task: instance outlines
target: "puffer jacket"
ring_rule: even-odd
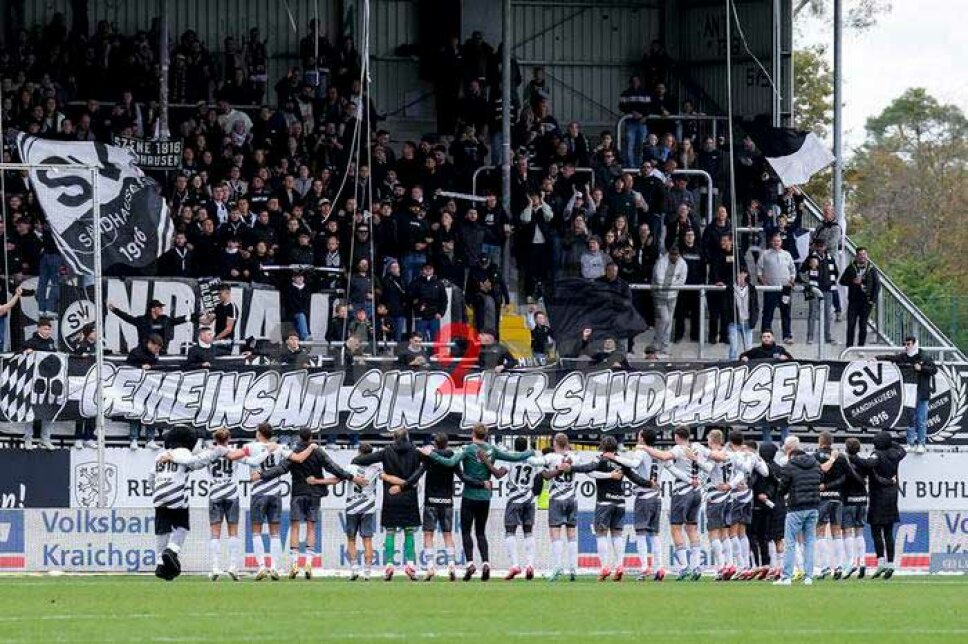
[[[822,474],[820,466],[815,457],[807,454],[801,450],[797,450],[791,456],[788,463],[780,472],[779,494],[786,497],[788,511],[797,511],[817,509],[820,503],[820,486],[822,479]]]

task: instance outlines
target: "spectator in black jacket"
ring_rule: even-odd
[[[885,579],[890,579],[893,574],[895,545],[894,528],[899,521],[898,498],[899,488],[898,471],[900,462],[906,457],[906,451],[902,446],[895,442],[889,432],[883,431],[874,437],[874,451],[868,458],[858,457],[851,459],[853,463],[863,469],[868,478],[870,494],[870,503],[867,516],[878,559],[878,568],[873,577],[877,578],[883,575]]]
[[[840,285],[847,286],[848,290],[848,301],[846,339],[846,347],[854,346],[855,333],[857,329],[856,342],[857,346],[865,346],[867,334],[868,319],[879,294],[880,282],[878,271],[870,264],[867,248],[857,247],[854,261],[845,269],[839,280]]]
[[[387,314],[393,328],[393,341],[401,342],[408,329],[409,313],[409,302],[407,294],[407,284],[402,277],[400,263],[392,260],[386,267],[382,280],[382,289],[380,295],[381,303],[386,306]]]
[[[74,449],[91,448],[97,448],[95,437],[95,427],[96,423],[94,418],[82,418],[75,421],[75,440]],[[95,323],[87,323],[79,332],[80,339],[72,355],[84,357],[94,356],[97,345],[97,336]]]
[[[42,317],[37,321],[37,329],[31,338],[26,341],[24,347],[24,354],[35,352],[57,352],[57,342],[53,335],[52,323],[50,319]],[[34,449],[33,440],[35,433],[40,433],[40,445],[41,449],[53,450],[54,446],[50,439],[51,426],[49,422],[44,422],[39,419],[36,419],[25,427],[24,438],[24,449],[29,450]],[[44,359],[38,358],[39,362],[44,363]]]
[[[478,358],[478,366],[482,371],[491,370],[497,373],[513,368],[517,365],[517,361],[506,347],[496,341],[496,332],[492,329],[488,329],[481,332],[478,337],[480,345],[480,352]]]
[[[768,330],[761,331],[761,345],[744,352],[740,356],[740,361],[747,362],[753,360],[774,359],[782,361],[793,359],[793,356],[783,347],[776,344],[772,331]]]
[[[813,584],[815,541],[822,476],[820,465],[814,456],[805,453],[800,447],[800,440],[792,435],[784,443],[784,450],[789,461],[780,471],[778,494],[787,497],[787,511],[785,523],[785,543],[789,546],[785,553],[782,577],[774,583],[778,585],[791,585],[793,577],[795,544],[799,536],[803,538],[805,585]]]
[[[309,339],[309,313],[312,294],[305,282],[305,276],[300,272],[294,272],[290,284],[285,292],[284,308],[293,324],[300,341],[305,341]]]
[[[188,369],[205,368],[210,368],[215,360],[216,353],[215,348],[212,343],[214,339],[214,330],[209,327],[202,327],[199,331],[197,344],[193,345],[188,351],[185,366]]]
[[[194,264],[194,251],[188,247],[187,238],[184,232],[177,232],[174,237],[174,245],[160,257],[157,271],[159,276],[188,278],[193,276]]]
[[[175,327],[193,320],[195,316],[181,316],[173,318],[164,314],[165,304],[158,300],[151,300],[148,304],[146,313],[139,316],[133,316],[119,309],[112,303],[108,302],[107,309],[124,321],[135,326],[138,336],[138,343],[143,344],[150,335],[157,335],[162,338],[162,352],[166,354],[168,345],[174,336]]]
[[[408,296],[415,319],[414,323],[415,331],[428,341],[435,341],[440,331],[440,321],[448,305],[446,290],[434,274],[434,268],[432,264],[426,262],[422,267],[420,276],[410,283],[408,290]]]
[[[283,365],[289,365],[297,367],[304,367],[309,362],[310,356],[308,351],[300,345],[300,339],[298,334],[295,330],[291,330],[286,336],[284,345],[277,356],[277,361]]]
[[[920,455],[925,452],[927,424],[927,419],[933,384],[934,377],[937,372],[937,367],[933,360],[920,350],[917,339],[912,336],[907,336],[904,340],[904,351],[900,353],[891,355],[878,355],[876,359],[894,362],[903,368],[910,367],[915,371],[917,382],[917,396],[914,417],[914,426],[907,428],[907,448]]]
[[[361,476],[355,476],[338,465],[326,452],[322,446],[312,444],[312,428],[302,428],[299,433],[299,442],[292,448],[295,453],[275,466],[262,471],[254,470],[251,475],[251,480],[270,480],[291,472],[292,478],[290,509],[291,524],[290,531],[290,579],[298,573],[299,523],[306,523],[306,562],[311,562],[316,553],[315,532],[315,525],[319,518],[319,499],[328,493],[324,486],[310,483],[311,479],[325,479],[325,472],[330,472],[340,480],[351,481],[358,485],[365,485],[367,481]]]
[[[534,358],[540,364],[544,364],[550,351],[554,346],[554,342],[553,333],[548,321],[547,315],[542,311],[535,311],[533,314],[528,316],[528,325],[531,331],[531,346]]]
[[[159,355],[163,346],[163,339],[161,335],[156,333],[151,333],[137,346],[129,352],[125,362],[128,365],[140,368],[145,371],[153,369],[159,363]],[[135,450],[139,447],[138,442],[143,428],[146,441],[145,448],[157,450],[161,448],[160,442],[162,427],[158,426],[152,434],[150,426],[143,426],[138,420],[129,421],[129,449]]]

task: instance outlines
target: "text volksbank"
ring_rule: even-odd
[[[54,510],[42,512],[42,524],[45,535],[42,545],[41,558],[41,567],[47,569],[83,571],[116,571],[135,572],[149,570],[156,566],[156,554],[151,546],[154,529],[154,516],[127,516],[115,510],[99,510],[79,509],[71,511]]]

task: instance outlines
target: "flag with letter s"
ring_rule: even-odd
[[[67,142],[42,139],[20,134],[17,140],[22,162],[32,165],[63,165],[63,168],[36,168],[29,171],[30,180],[59,249],[72,270],[78,274],[94,275],[94,224],[93,209],[94,191],[92,171],[70,165],[96,165],[103,269],[119,264],[135,267],[149,266],[172,245],[173,224],[156,182],[145,175],[135,164],[136,158],[130,150],[95,142]]]

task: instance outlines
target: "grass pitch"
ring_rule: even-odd
[[[358,582],[335,579],[236,583],[184,576],[169,584],[146,576],[123,577],[45,577],[3,578],[0,582],[0,642],[96,642],[151,641],[176,642],[355,641],[361,642],[442,640],[447,642],[588,641],[593,638],[606,642],[657,640],[751,642],[825,641],[914,642],[968,641],[968,612],[962,609],[968,593],[968,577],[916,577],[842,582],[822,581],[812,586],[774,587],[764,582],[598,582],[586,578],[576,582],[518,581],[412,583],[407,580]]]

